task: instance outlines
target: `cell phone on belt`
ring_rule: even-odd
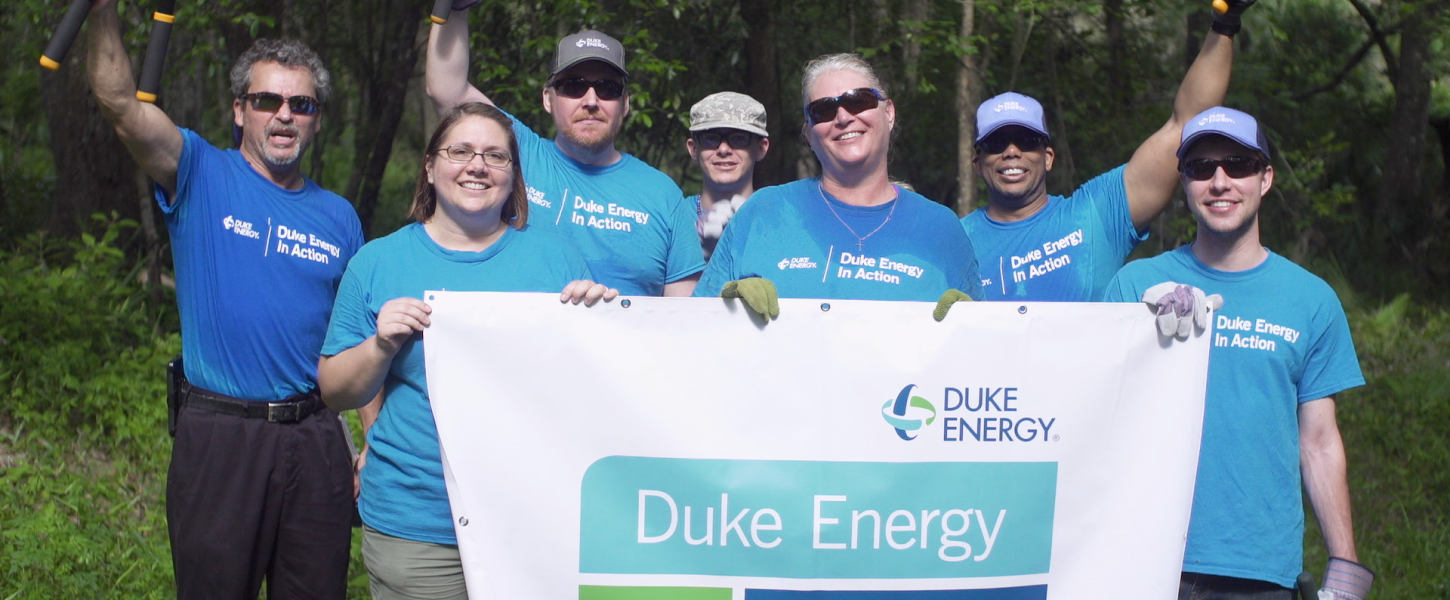
[[[177,428],[178,417],[182,402],[181,396],[185,379],[182,356],[177,354],[167,364],[167,388],[168,430],[170,436],[175,437]]]

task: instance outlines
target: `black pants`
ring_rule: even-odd
[[[353,505],[351,456],[337,414],[325,408],[297,423],[284,424],[182,408],[167,481],[167,513],[178,599],[256,600],[265,577],[269,600],[314,599],[340,599],[345,598]]]
[[[1295,591],[1266,581],[1184,572],[1181,576],[1178,600],[1293,600],[1296,596]]]

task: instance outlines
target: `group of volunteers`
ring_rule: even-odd
[[[469,83],[468,8],[478,0],[456,0],[454,17],[431,27],[425,86],[441,117],[421,157],[408,226],[367,244],[350,203],[303,176],[300,159],[319,131],[332,80],[316,53],[296,41],[261,40],[241,55],[230,74],[236,148],[220,149],[137,98],[113,0],[94,0],[88,36],[87,72],[101,110],[153,184],[171,236],[182,325],[184,378],[167,489],[167,516],[179,598],[255,599],[265,583],[269,599],[344,597],[354,505],[363,523],[363,549],[373,598],[467,598],[426,382],[422,335],[431,321],[422,290],[558,292],[561,302],[590,305],[622,295],[741,297],[767,320],[778,315],[778,297],[937,301],[937,320],[958,300],[1141,302],[1153,304],[1166,340],[1217,306],[1201,453],[1179,598],[1290,598],[1302,566],[1303,485],[1319,521],[1331,559],[1319,598],[1364,599],[1374,575],[1357,562],[1343,449],[1332,395],[1363,383],[1342,307],[1326,283],[1261,245],[1257,212],[1275,177],[1265,133],[1252,116],[1223,107],[1241,15],[1255,0],[1219,0],[1210,32],[1177,92],[1171,116],[1127,161],[1063,197],[1046,192],[1055,153],[1042,106],[1029,96],[1006,92],[979,106],[973,165],[988,191],[988,204],[964,218],[888,177],[889,150],[901,114],[876,70],[856,54],[825,55],[806,64],[801,84],[802,132],[820,165],[820,176],[756,191],[752,169],[770,148],[765,106],[742,94],[721,91],[693,106],[685,149],[703,172],[703,192],[687,199],[671,178],[615,146],[630,107],[626,52],[617,39],[592,29],[564,37],[557,45],[540,99],[557,132],[544,138]],[[1195,241],[1167,254],[1123,265],[1180,184],[1198,226]],[[338,411],[357,409],[367,431],[367,447],[355,457]]]

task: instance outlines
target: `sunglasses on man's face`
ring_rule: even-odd
[[[807,104],[806,113],[808,120],[814,125],[834,120],[839,108],[845,108],[849,114],[855,115],[867,110],[877,108],[884,97],[878,90],[863,87],[847,91],[839,96],[816,99]]]
[[[1021,152],[1032,152],[1041,150],[1047,146],[1048,142],[1046,137],[1034,133],[1024,132],[997,134],[988,137],[977,143],[975,147],[978,154],[1000,154],[1006,151],[1009,146],[1016,146]]]
[[[738,130],[708,130],[693,133],[694,140],[704,149],[715,150],[724,142],[728,144],[732,149],[739,150],[747,149],[754,140],[754,134]]]
[[[310,96],[298,95],[287,97],[271,92],[256,92],[241,95],[239,99],[248,102],[252,109],[267,112],[277,112],[285,101],[289,107],[291,112],[295,114],[310,115],[317,113],[320,109],[320,101]]]
[[[1248,177],[1261,171],[1265,165],[1258,158],[1242,156],[1231,156],[1219,160],[1203,158],[1186,161],[1180,165],[1180,171],[1190,179],[1198,181],[1205,181],[1213,178],[1219,168],[1222,168],[1227,176],[1235,179]]]
[[[617,100],[624,94],[624,82],[612,80],[591,80],[581,77],[556,80],[550,86],[561,96],[572,99],[583,98],[592,87],[595,91],[597,96],[600,100]]]

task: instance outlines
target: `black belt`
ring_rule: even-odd
[[[296,423],[325,407],[316,389],[291,396],[281,401],[273,402],[252,401],[231,397],[194,386],[187,383],[182,391],[183,405],[206,411],[247,418],[255,418],[277,423]]]

